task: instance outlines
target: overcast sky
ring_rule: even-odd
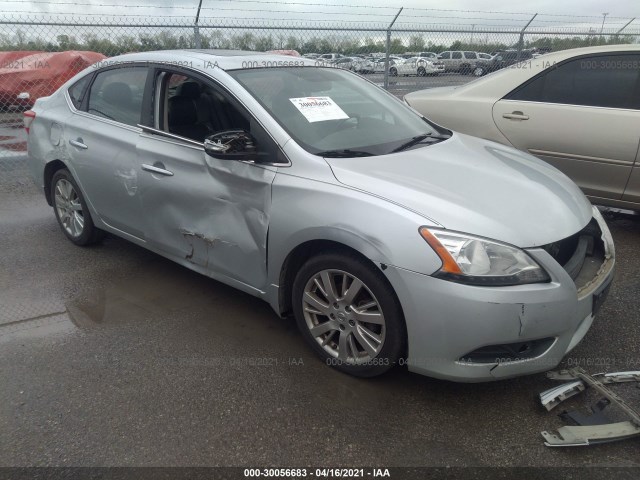
[[[405,10],[398,20],[398,25],[473,25],[477,28],[484,26],[523,26],[534,12],[540,14],[531,26],[546,27],[600,28],[604,12],[609,14],[606,20],[605,29],[618,29],[633,17],[640,16],[640,0],[526,0],[508,3],[501,0],[353,0],[254,0],[203,0],[203,9],[201,15],[206,22],[222,19],[233,21],[269,22],[295,20],[303,21],[385,23],[391,20],[399,7],[404,6]],[[135,22],[150,18],[183,16],[193,18],[199,0],[133,0],[129,2],[114,0],[0,0],[0,11],[4,14],[38,13],[85,16],[99,19],[123,14]],[[640,17],[630,28],[640,29]]]

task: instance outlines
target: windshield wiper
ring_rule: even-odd
[[[450,135],[442,135],[431,133],[423,134],[414,137],[405,143],[394,149],[391,153],[393,153],[401,151],[411,147],[427,139],[442,140],[450,139]]]
[[[333,150],[323,151],[315,154],[323,157],[334,158],[362,157],[373,156],[375,155],[366,151],[347,149],[339,149],[337,150]]]

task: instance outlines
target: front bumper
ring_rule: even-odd
[[[551,282],[507,287],[479,287],[460,284],[398,268],[388,268],[386,273],[400,299],[404,311],[408,336],[408,353],[407,364],[410,371],[442,379],[469,382],[487,381],[546,371],[555,367],[570,350],[574,348],[587,332],[594,320],[594,306],[599,307],[612,281],[615,263],[613,243],[606,224],[599,215],[593,215],[598,221],[608,256],[590,283],[579,290],[570,276],[554,258],[542,248],[529,249],[528,252],[551,276]],[[545,350],[531,358],[477,363],[461,360],[468,353],[487,346],[532,341],[549,338],[553,339]]]

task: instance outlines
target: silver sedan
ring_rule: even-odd
[[[107,232],[124,238],[193,270],[267,301],[280,316],[294,315],[304,339],[328,365],[357,376],[374,376],[401,364],[418,373],[460,381],[483,381],[543,371],[553,367],[585,336],[610,286],[614,267],[614,248],[606,223],[571,180],[554,168],[514,148],[450,131],[435,124],[373,84],[346,70],[317,66],[313,60],[247,52],[169,51],[125,55],[85,70],[24,114],[32,173],[68,239],[80,247],[99,241]]]

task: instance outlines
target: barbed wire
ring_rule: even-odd
[[[287,13],[297,15],[345,15],[344,12],[292,12],[288,10],[242,9],[227,8],[218,8],[218,11],[233,12],[270,13]],[[488,17],[471,17],[467,16],[463,17],[436,15],[411,15],[411,18],[423,18],[449,20],[475,20],[479,21],[490,20],[496,22],[513,22],[515,19],[504,19]],[[536,19],[533,24],[543,23],[548,24],[571,25],[584,25],[589,22],[558,20],[540,20]],[[83,13],[83,17],[120,18],[123,16],[118,14],[96,13]],[[162,15],[156,17],[160,19],[166,18],[171,19],[184,19],[192,22],[193,17],[186,15]],[[33,15],[40,15],[48,17],[54,16],[68,18],[70,14],[66,13],[52,12],[39,12]],[[367,13],[350,13],[349,15],[361,17],[383,17],[385,14]],[[148,18],[149,14],[129,14],[125,17],[136,18]],[[14,12],[0,11],[0,13],[16,16],[24,16],[19,12]],[[608,27],[621,24],[624,22],[607,22]],[[243,19],[265,19],[261,17],[249,17],[243,16]],[[287,20],[299,20],[303,21],[309,19],[293,18],[287,18]],[[201,19],[212,18],[206,14],[201,15]],[[353,22],[357,23],[359,21],[339,20],[342,22]],[[508,26],[503,23],[501,24],[494,24],[494,26]],[[234,17],[216,16],[218,18],[232,18]],[[490,26],[491,24],[482,23],[483,26]],[[509,25],[515,27],[520,27],[523,25]],[[472,23],[463,23],[467,25],[475,25]],[[399,23],[408,23],[406,22],[396,22]]]
[[[344,12],[292,12],[288,10],[245,9],[225,8],[224,7],[217,10],[220,11],[237,12],[236,11],[256,13],[291,13],[297,15],[344,15]],[[412,15],[411,18],[427,18],[431,19],[435,18],[449,20],[462,19],[462,17],[444,15]],[[481,20],[504,21],[513,21],[513,19],[503,19],[488,17],[470,17],[466,16],[463,20]],[[83,13],[82,16],[121,17],[119,14],[91,13]],[[545,23],[580,24],[585,22],[577,22],[553,20],[541,20],[538,22]],[[370,17],[380,17],[384,14],[368,13],[351,13],[348,15]],[[185,18],[192,19],[193,17],[185,15],[163,15],[159,18]],[[41,14],[39,15],[56,16],[69,16],[65,13],[50,12],[52,13]],[[148,14],[128,14],[127,17],[148,17]],[[0,12],[11,14],[18,15],[14,12]],[[201,18],[212,18],[205,15],[201,15]]]
[[[354,9],[359,8],[364,9],[391,10],[396,11],[402,6],[383,6],[336,3],[298,2],[294,1],[290,2],[273,0],[217,0],[217,2],[263,4],[287,6],[291,5],[302,6],[335,7]],[[420,11],[450,12],[463,14],[476,13],[506,15],[533,16],[536,12],[514,12],[494,10],[472,10],[417,7],[403,7],[403,10]],[[83,6],[95,8],[108,7],[115,7],[122,8],[122,4],[104,3],[93,3],[73,1],[31,0],[28,4],[36,4],[56,6],[60,5]],[[197,10],[198,5],[194,0],[194,4],[189,6],[185,5],[158,5],[154,4],[144,5],[126,5],[126,8]],[[602,15],[577,15],[569,14],[537,13],[538,16],[553,17],[602,19]],[[203,4],[200,10],[226,10],[249,11],[263,11],[254,9],[233,9]],[[606,20],[629,20],[630,17],[609,16]],[[3,3],[25,4],[24,0],[3,0]],[[336,12],[336,14],[358,15],[351,12]],[[44,14],[57,14],[53,12],[37,12]],[[385,15],[392,15],[392,12]]]

